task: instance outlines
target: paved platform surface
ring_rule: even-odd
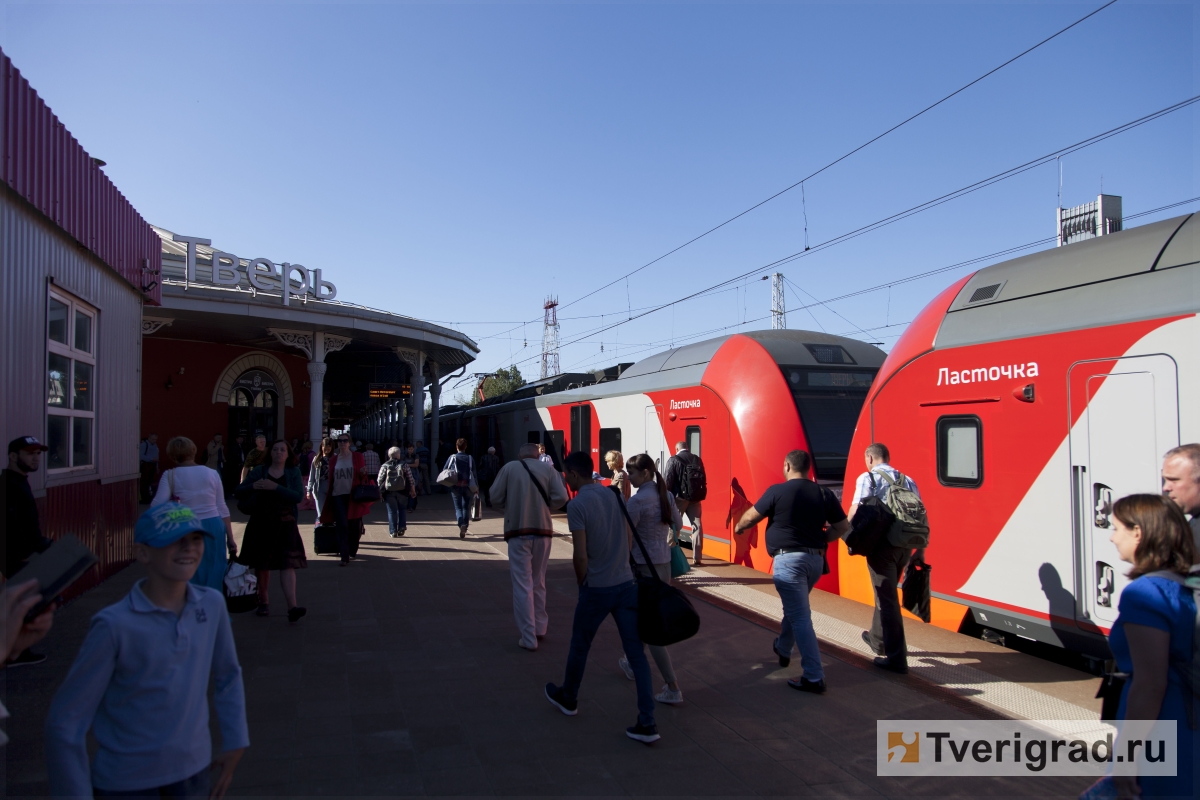
[[[702,633],[671,649],[686,703],[657,709],[662,740],[649,748],[623,736],[636,714],[634,687],[618,669],[620,642],[610,621],[597,636],[581,692],[579,717],[565,718],[541,696],[545,681],[562,681],[576,591],[566,541],[556,540],[549,571],[550,633],[537,653],[518,648],[500,519],[490,514],[460,541],[446,497],[424,498],[403,539],[388,539],[379,508],[368,524],[359,559],[343,569],[329,556],[312,556],[299,581],[300,601],[310,612],[299,624],[288,624],[280,589],[272,585],[272,616],[238,615],[232,622],[245,677],[252,744],[236,774],[232,794],[246,796],[386,795],[539,796],[1077,796],[1087,780],[1046,778],[880,778],[875,775],[875,721],[880,718],[971,719],[970,703],[948,703],[920,679],[888,675],[830,653],[824,657],[829,693],[819,697],[790,690],[784,680],[799,675],[799,659],[781,670],[770,652],[772,634],[757,623],[701,602]],[[10,713],[3,779],[9,796],[42,794],[47,787],[41,727],[51,695],[64,676],[93,612],[121,597],[139,574],[133,566],[60,612],[43,666],[11,670],[0,690]]]

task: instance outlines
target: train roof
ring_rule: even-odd
[[[1200,219],[1195,215],[1186,215],[1025,256],[982,269],[967,281],[948,308],[934,344],[938,349],[1113,324],[1180,313],[1196,313],[1200,308],[1196,277],[1200,260]]]

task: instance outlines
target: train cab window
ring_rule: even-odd
[[[698,457],[702,457],[701,452],[701,431],[699,426],[687,426],[685,433],[685,439],[689,452]]]
[[[599,470],[602,477],[609,479],[613,477],[613,471],[608,465],[605,459],[606,454],[612,450],[621,451],[622,436],[620,428],[599,428]]]
[[[937,422],[937,464],[939,481],[942,485],[972,488],[979,487],[983,483],[982,436],[982,425],[979,417],[973,416],[949,416],[939,418]]]
[[[527,443],[533,444],[537,444],[541,443],[541,434],[537,431],[529,431],[527,435]]]
[[[781,369],[791,391],[819,479],[840,481],[844,478],[851,442],[862,408],[876,372],[866,368],[836,369],[781,365]]]

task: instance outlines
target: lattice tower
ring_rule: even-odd
[[[772,300],[771,311],[772,329],[786,329],[786,313],[784,289],[784,278],[782,273],[775,272],[772,276]]]
[[[544,327],[541,366],[541,378],[545,379],[560,374],[559,348],[559,324],[557,320],[557,310],[558,302],[556,297],[548,297],[544,305]]]

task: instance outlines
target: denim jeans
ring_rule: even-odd
[[[784,614],[777,646],[779,653],[789,657],[794,647],[800,651],[804,678],[813,681],[823,680],[823,673],[818,642],[812,622],[809,595],[813,587],[823,574],[824,556],[801,552],[777,555],[773,563],[773,577],[775,586],[782,602]]]
[[[406,529],[406,513],[409,497],[407,492],[384,492],[383,498],[387,511],[389,523],[389,531],[394,534]]]
[[[574,615],[572,634],[563,687],[564,694],[571,699],[577,698],[592,641],[604,618],[611,614],[617,626],[627,660],[635,676],[639,724],[647,726],[655,725],[655,708],[649,664],[637,630],[638,595],[636,581],[596,589],[581,585]]]
[[[472,500],[474,493],[470,487],[464,487],[454,486],[449,489],[451,495],[458,526],[463,529],[468,526],[470,521]]]
[[[206,767],[199,772],[188,778],[165,786],[134,790],[107,790],[96,788],[92,789],[95,797],[130,797],[177,798],[181,800],[206,800],[210,794],[210,784],[209,769]]]

